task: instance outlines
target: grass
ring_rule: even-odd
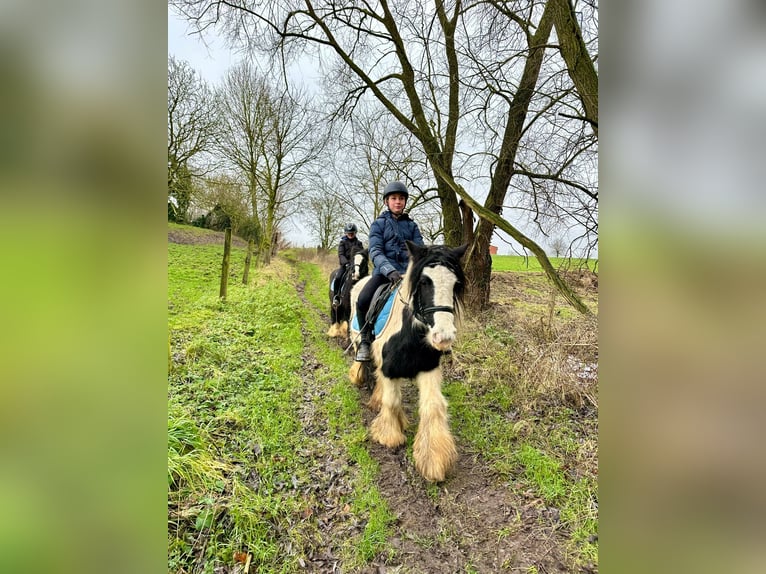
[[[316,311],[305,307],[295,289],[295,271],[284,261],[251,272],[250,286],[240,284],[245,250],[233,248],[228,300],[223,302],[217,297],[222,250],[221,246],[168,244],[170,363],[168,386],[168,571],[209,572],[233,568],[249,557],[253,572],[297,572],[324,535],[318,517],[324,503],[317,494],[326,473],[322,459],[314,455],[327,447],[324,440],[304,432],[301,408],[306,384],[300,373],[306,356],[315,356],[321,367],[313,373],[317,384],[328,390],[327,400],[319,404],[318,420],[327,420],[333,445],[340,445],[334,459],[346,461],[344,471],[353,490],[339,494],[332,503],[343,510],[345,524],[362,523],[365,527],[342,538],[334,550],[347,564],[361,566],[382,552],[392,518],[373,483],[377,467],[364,447],[365,431],[354,392],[345,379],[346,366],[338,349],[328,347]],[[304,265],[307,283],[318,285],[307,296],[318,305],[320,280]]]
[[[233,248],[228,301],[219,301],[218,288],[222,250],[221,246],[168,244],[168,311],[170,362],[168,385],[168,569],[174,572],[210,572],[235,569],[249,555],[253,572],[301,572],[313,548],[330,547],[348,571],[360,570],[386,550],[394,519],[374,483],[379,468],[368,452],[358,393],[346,380],[347,363],[337,346],[328,344],[318,310],[326,307],[326,275],[309,250],[288,251],[266,268],[251,269],[250,286],[240,282],[245,252],[240,248]],[[579,376],[597,360],[596,322],[569,312],[551,293],[540,273],[508,273],[513,289],[485,315],[467,318],[445,372],[444,389],[455,434],[484,460],[511,489],[532,492],[547,506],[559,509],[559,527],[569,536],[568,559],[571,569],[598,563],[597,404],[596,381]],[[350,486],[327,505],[322,489],[327,480],[328,463]],[[521,526],[519,514],[495,534],[499,541],[514,534]],[[325,424],[306,433],[306,409],[316,409],[311,419]],[[438,500],[440,490],[434,485],[425,487],[430,498]],[[326,522],[347,530],[325,531]]]
[[[453,430],[488,462],[501,478],[514,488],[532,491],[546,506],[558,508],[561,525],[569,537],[567,555],[572,569],[598,563],[597,520],[597,397],[596,380],[581,376],[597,361],[597,329],[594,321],[576,314],[552,313],[544,295],[533,305],[526,296],[520,301],[507,301],[481,316],[466,320],[446,375],[444,391],[449,402]],[[539,276],[524,273],[515,277],[513,286],[516,292],[539,288]]]
[[[533,256],[526,257],[522,256],[500,255],[492,255],[492,270],[496,272],[505,272],[509,271],[518,272],[541,271],[543,270],[537,258]],[[586,269],[592,271],[598,271],[598,260],[590,259],[548,257],[554,268],[558,270],[573,270]]]

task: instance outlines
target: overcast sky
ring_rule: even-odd
[[[203,37],[193,33],[187,22],[181,19],[169,5],[168,7],[168,54],[186,61],[210,83],[216,83],[221,79],[228,69],[239,61],[241,56],[233,52],[226,47],[223,41],[207,31]]]

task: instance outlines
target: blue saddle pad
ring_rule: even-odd
[[[395,295],[398,291],[399,287],[395,288],[388,297],[385,304],[376,319],[374,327],[374,333],[376,337],[381,333],[388,320],[394,300]],[[361,330],[361,326],[357,315],[355,314],[352,324],[352,328],[357,332]]]

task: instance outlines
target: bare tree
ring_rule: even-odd
[[[320,249],[328,250],[337,244],[347,217],[344,211],[344,207],[337,194],[333,192],[327,180],[323,179],[313,187],[305,199],[307,208],[302,218],[312,237],[317,241],[317,245]]]
[[[243,182],[231,175],[223,173],[204,177],[194,198],[195,204],[209,213],[218,210],[225,214],[231,224],[234,233],[243,238],[257,240],[252,228],[247,189]]]
[[[523,139],[541,119],[556,113],[555,106],[581,105],[571,91],[559,90],[554,79],[567,76],[563,66],[557,76],[544,66],[550,42],[558,1],[550,0],[542,5],[531,0],[510,3],[495,0],[418,3],[353,1],[341,3],[308,0],[291,4],[267,0],[256,6],[239,0],[178,0],[173,3],[201,27],[217,23],[234,38],[271,55],[286,57],[298,51],[315,49],[325,61],[327,83],[337,91],[336,117],[348,117],[369,94],[417,140],[428,162],[441,206],[444,240],[452,246],[469,239],[472,244],[467,256],[468,305],[479,310],[488,303],[491,262],[488,245],[497,226],[537,257],[550,279],[573,306],[585,313],[590,312],[554,269],[542,248],[501,214],[523,146]],[[476,228],[469,230],[462,217],[475,214],[481,217]],[[556,94],[543,103],[536,96],[554,85]],[[541,174],[559,178],[557,168]],[[476,189],[477,180],[485,183],[483,189]],[[475,170],[481,168],[481,178],[475,177]],[[462,211],[457,198],[465,202]]]
[[[408,211],[419,219],[421,213],[428,213],[430,221],[435,213],[438,221],[437,228],[441,230],[441,219],[439,210],[425,208],[435,196],[433,184],[424,155],[416,139],[386,112],[368,102],[358,105],[355,113],[348,122],[338,127],[333,138],[335,145],[327,151],[333,155],[333,178],[338,182],[335,190],[347,213],[352,214],[361,229],[367,230],[383,209],[382,193],[386,184],[392,181],[403,181],[410,191]]]
[[[553,251],[554,257],[559,257],[563,256],[566,252],[568,247],[566,242],[560,237],[555,237],[550,243],[550,247]]]
[[[305,92],[291,92],[289,86],[277,91],[272,89],[269,100],[270,102],[267,129],[262,139],[260,152],[263,158],[263,169],[259,180],[260,194],[263,199],[262,224],[265,236],[270,238],[271,249],[269,253],[273,254],[278,244],[280,224],[299,207],[299,199],[304,191],[300,183],[300,175],[307,175],[310,164],[318,157],[326,142],[318,115],[311,111]]]
[[[259,73],[251,63],[244,61],[230,70],[218,92],[222,123],[218,144],[219,153],[227,159],[232,167],[246,183],[251,209],[252,225],[257,228],[259,258],[263,264],[268,262],[279,242],[281,224],[297,207],[302,188],[298,184],[298,176],[307,164],[316,157],[323,141],[317,137],[316,122],[301,96],[292,94],[286,89],[278,92],[265,76]]]
[[[176,218],[181,221],[185,221],[191,197],[192,187],[192,177],[199,174],[194,172],[191,163],[194,157],[210,149],[216,127],[216,117],[212,110],[212,95],[208,86],[185,61],[176,60],[172,55],[168,57],[168,123],[167,127],[168,147],[168,197],[174,197],[178,205]]]

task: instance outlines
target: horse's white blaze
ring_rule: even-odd
[[[354,269],[352,278],[355,282],[360,278],[361,268],[362,262],[363,264],[364,257],[361,253],[357,253],[354,257]]]
[[[432,280],[434,287],[434,297],[433,306],[443,306],[450,307],[454,306],[453,291],[457,278],[448,268],[440,267],[428,267],[423,270],[423,274]],[[456,338],[457,332],[453,313],[441,311],[436,311],[434,315],[434,325],[429,330],[430,342],[434,348],[444,351],[449,350]]]

